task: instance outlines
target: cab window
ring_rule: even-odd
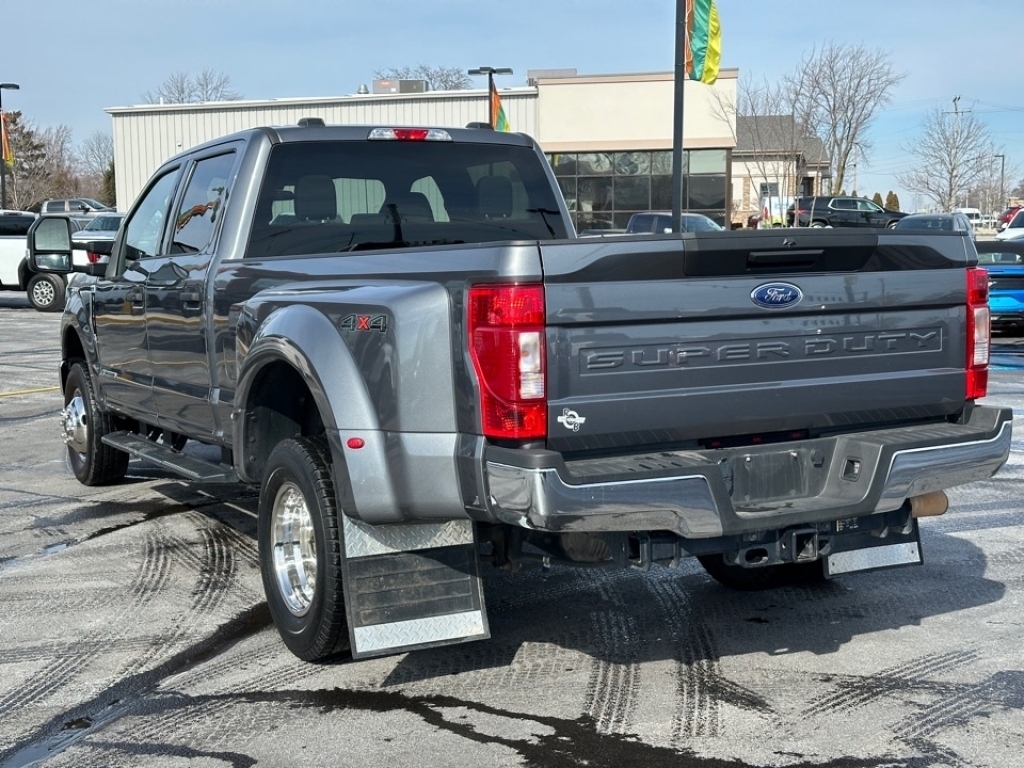
[[[227,185],[235,157],[234,151],[220,155],[204,158],[196,162],[176,215],[170,250],[172,254],[208,252],[212,247],[218,223],[221,219],[227,198]]]
[[[150,186],[126,222],[124,239],[125,257],[130,260],[151,257],[157,255],[165,222],[167,217],[179,174],[179,168],[174,168],[156,179]]]

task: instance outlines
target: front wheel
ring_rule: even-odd
[[[91,378],[84,361],[78,361],[71,366],[64,388],[64,408],[61,414],[61,422],[70,465],[77,479],[82,483],[90,486],[108,484],[122,479],[126,473],[129,461],[129,455],[104,444],[101,437],[118,429],[118,418],[102,411],[97,404]]]
[[[757,591],[795,585],[806,585],[825,581],[823,561],[819,560],[806,563],[787,563],[751,568],[726,563],[721,555],[698,556],[698,560],[706,572],[715,580],[725,586],[738,591]]]
[[[295,438],[282,441],[270,454],[261,489],[258,512],[258,541],[263,584],[270,612],[284,643],[295,656],[308,661],[323,660],[348,649],[348,635],[342,586],[341,540],[337,507],[326,440]]]
[[[38,273],[31,278],[27,285],[27,295],[30,302],[35,309],[42,312],[55,312],[63,310],[65,303],[65,282],[59,275],[48,273]]]

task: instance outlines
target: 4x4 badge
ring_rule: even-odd
[[[578,433],[580,426],[587,420],[574,411],[567,408],[563,410],[562,415],[557,418],[557,421],[567,428]]]

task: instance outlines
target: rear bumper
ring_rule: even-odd
[[[967,424],[925,425],[840,435],[799,442],[729,449],[654,453],[565,463],[560,454],[548,451],[519,451],[489,447],[485,456],[486,511],[493,520],[526,528],[555,532],[671,531],[686,538],[706,538],[781,529],[789,526],[854,517],[897,509],[910,497],[988,478],[1005,463],[1010,450],[1012,412],[1008,409],[975,407]]]

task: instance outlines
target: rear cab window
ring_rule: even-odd
[[[274,145],[260,191],[246,255],[251,258],[515,240],[550,240],[568,236],[543,159],[531,147],[467,142],[335,141],[309,141]]]
[[[26,236],[30,227],[35,220],[36,216],[25,216],[8,214],[4,214],[0,216],[0,237],[22,237]]]

